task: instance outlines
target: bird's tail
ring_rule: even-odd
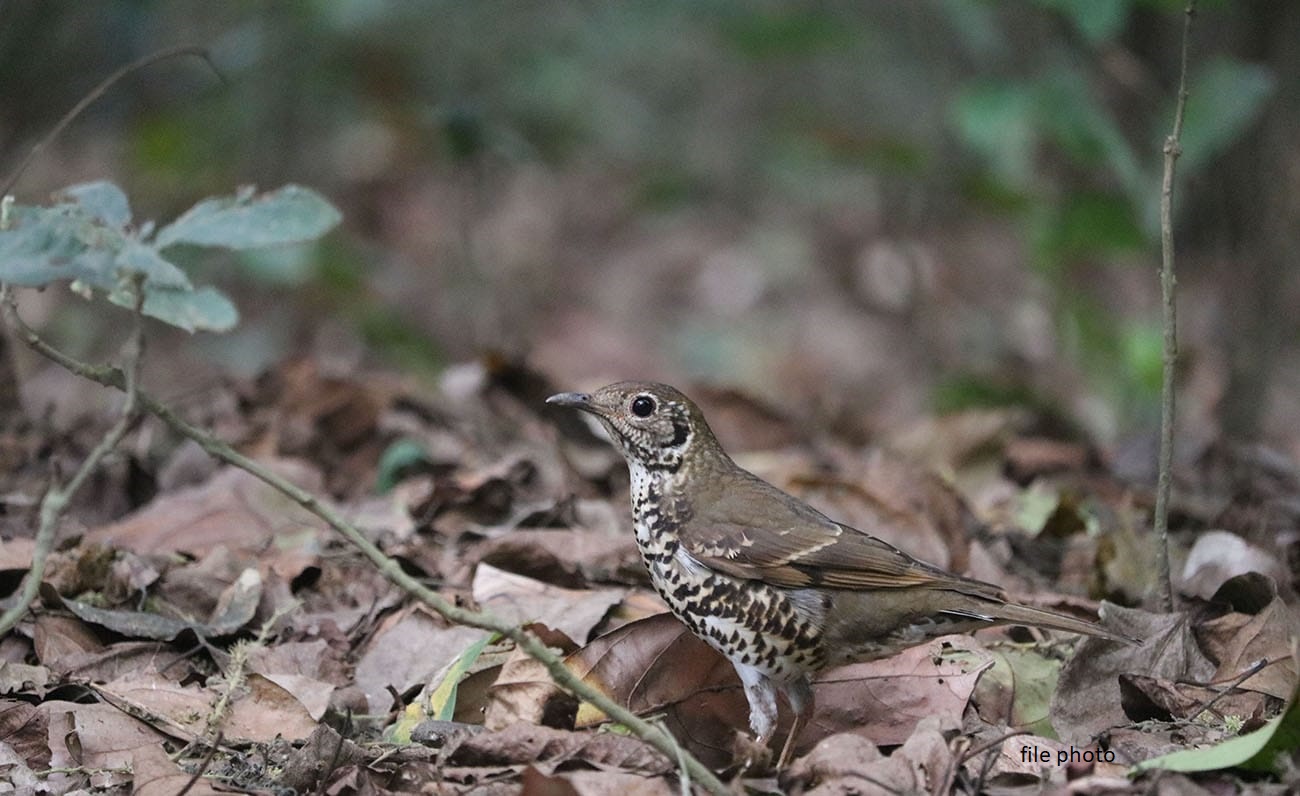
[[[1087,635],[1127,644],[1141,644],[1139,640],[1108,629],[1097,623],[1077,618],[1060,612],[1007,602],[993,606],[989,606],[988,615],[996,621],[1009,624],[1020,624]]]

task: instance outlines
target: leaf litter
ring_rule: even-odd
[[[1130,649],[1001,629],[933,641],[892,658],[825,671],[816,681],[817,714],[796,745],[797,760],[778,778],[737,758],[736,732],[747,730],[746,702],[731,665],[676,623],[650,589],[631,538],[626,473],[616,453],[579,422],[540,403],[557,386],[525,366],[499,357],[452,368],[438,391],[384,376],[353,377],[301,359],[211,398],[222,433],[249,453],[323,495],[403,564],[449,597],[532,625],[581,677],[667,728],[692,753],[760,792],[1036,791],[1067,784],[1077,793],[1142,791],[1148,782],[1125,780],[1129,765],[1201,743],[1219,764],[1197,770],[1175,759],[1162,785],[1236,782],[1228,767],[1261,768],[1287,783],[1295,770],[1256,758],[1287,749],[1297,685],[1294,514],[1283,510],[1299,482],[1291,464],[1259,453],[1210,451],[1183,482],[1203,491],[1182,497],[1180,611],[1170,616],[1108,603],[1106,620],[1145,643]],[[13,782],[37,782],[54,794],[90,787],[173,793],[207,765],[191,793],[234,788],[385,792],[677,793],[677,765],[558,690],[537,663],[481,631],[453,626],[409,602],[312,516],[242,472],[201,464],[192,445],[153,441],[131,464],[154,492],[141,492],[119,467],[95,485],[104,500],[70,510],[36,610],[0,643],[0,764]],[[890,435],[889,450],[818,433],[816,419],[791,417],[736,390],[697,390],[721,439],[744,465],[847,523],[869,528],[914,554],[1004,584],[1018,598],[1088,615],[1102,598],[1134,604],[1152,589],[1150,568],[1131,565],[1150,542],[1143,529],[1151,495],[1119,477],[1087,442],[1052,433],[1023,411],[948,415]],[[35,424],[5,429],[0,450],[14,460],[1,485],[0,575],[11,589],[30,562],[30,515],[43,486],[33,455],[43,444],[72,462],[93,444],[93,423],[67,435]],[[1113,752],[1113,760],[1056,764],[1072,752]],[[776,742],[790,727],[784,705]]]

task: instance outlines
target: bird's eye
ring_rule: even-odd
[[[655,411],[656,405],[654,399],[646,395],[639,395],[631,402],[631,410],[634,415],[643,418],[647,418]]]

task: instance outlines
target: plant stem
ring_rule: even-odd
[[[1195,0],[1188,0],[1185,10],[1179,81],[1173,128],[1163,146],[1164,166],[1160,205],[1162,259],[1160,273],[1163,314],[1163,356],[1161,402],[1161,419],[1156,502],[1153,520],[1153,529],[1159,544],[1158,558],[1162,603],[1165,612],[1173,612],[1173,599],[1169,552],[1168,523],[1168,507],[1171,484],[1175,406],[1175,381],[1177,357],[1176,312],[1172,200],[1176,161],[1181,153],[1180,140],[1188,91],[1186,85],[1190,31],[1195,9]]]

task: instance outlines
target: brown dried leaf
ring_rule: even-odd
[[[748,732],[748,706],[732,664],[666,613],[633,623],[600,638],[566,659],[566,666],[639,715],[663,711],[668,728],[694,752],[714,763],[729,763],[735,732]],[[953,636],[910,649],[891,658],[846,666],[821,673],[815,680],[816,710],[796,749],[804,749],[819,738],[849,729],[884,744],[902,743],[926,716],[943,716],[958,722],[980,673],[990,660],[972,639]],[[576,726],[591,726],[605,717],[586,704],[580,707]],[[786,715],[775,735],[778,741],[790,726]],[[958,655],[945,659],[943,652],[956,650]]]
[[[0,572],[25,572],[30,571],[32,564],[32,555],[34,548],[34,540],[27,538],[15,538],[11,539],[0,539]]]
[[[132,776],[132,793],[136,796],[172,796],[187,787],[193,776],[171,760],[161,744],[150,744],[133,749],[131,766]],[[185,793],[201,796],[220,796],[223,792],[216,789],[201,776]]]
[[[159,743],[165,738],[150,726],[109,704],[98,703],[86,704],[47,700],[38,707],[48,721],[48,747],[51,754],[49,766],[60,768],[82,766],[89,768],[122,768],[130,765],[133,751],[140,747]]]
[[[48,732],[49,712],[41,707],[32,705],[26,702],[10,700],[0,700],[0,746],[7,746],[16,751],[21,759],[26,760],[29,766],[44,768],[49,766],[51,757],[50,737]]]
[[[487,635],[486,631],[465,627],[447,627],[423,610],[413,608],[386,618],[381,626],[370,638],[356,665],[354,677],[357,685],[365,694],[371,713],[385,713],[391,706],[390,687],[401,693],[425,683],[467,648]]]
[[[341,737],[337,731],[325,724],[320,724],[301,747],[292,749],[287,758],[281,765],[282,772],[278,784],[286,788],[291,788],[298,793],[312,793],[323,792],[321,780],[326,775],[364,761],[366,757],[364,750],[351,740]]]
[[[50,672],[45,666],[37,666],[0,660],[0,694],[21,693],[28,693],[38,697],[44,696],[50,677]]]
[[[65,679],[89,682],[101,682],[113,680],[130,673],[155,672],[161,667],[177,663],[177,655],[166,646],[157,642],[138,642],[132,641],[113,644],[101,649],[72,654],[55,659],[51,665],[52,669]],[[182,679],[191,670],[188,665],[172,665],[164,673],[175,681]]]
[[[1125,672],[1141,672],[1171,680],[1206,681],[1215,667],[1201,652],[1193,637],[1189,617],[1183,614],[1158,614],[1107,604],[1105,610],[1108,626],[1128,636],[1146,640],[1141,646],[1123,646],[1093,638],[1084,639],[1062,670],[1051,706],[1052,721],[1062,740],[1078,744],[1088,742],[1096,733],[1129,723],[1121,707],[1118,675]]]
[[[106,700],[138,716],[144,716],[157,728],[186,740],[191,740],[207,732],[213,706],[218,696],[214,689],[181,685],[155,676],[126,677],[93,688]],[[219,727],[229,743],[268,742],[279,736],[293,741],[306,737],[314,731],[316,724],[302,704],[284,689],[255,672],[246,678],[244,685],[230,701],[228,713],[220,720]]]
[[[538,623],[562,632],[581,643],[589,639],[593,630],[602,623],[612,607],[625,597],[626,589],[574,590],[566,589],[502,570],[481,562],[476,570],[472,586],[473,597],[481,607],[518,624]]]
[[[133,638],[142,638],[154,640],[173,640],[183,631],[190,630],[205,638],[228,636],[240,630],[252,620],[261,596],[262,578],[256,569],[247,569],[221,596],[210,622],[188,621],[144,612],[106,610],[73,600],[63,600],[63,605],[81,619]]]
[[[646,576],[631,533],[578,529],[517,529],[507,534],[486,540],[465,552],[467,557],[516,573],[561,586],[578,588],[593,582],[643,582]]]
[[[1213,679],[1218,683],[1233,680],[1260,659],[1269,661],[1269,665],[1243,682],[1240,688],[1261,692],[1288,701],[1296,691],[1298,680],[1297,663],[1292,656],[1292,640],[1300,631],[1300,624],[1295,609],[1275,597],[1269,605],[1257,614],[1230,613],[1205,623],[1197,631],[1197,637],[1204,645],[1207,655],[1219,663]]]
[[[830,736],[813,748],[805,758],[796,761],[783,779],[783,785],[803,784],[809,794],[855,793],[862,792],[923,793],[946,791],[944,777],[955,765],[947,741],[942,732],[943,723],[939,717],[926,719],[917,726],[900,748],[888,757],[883,757],[870,741],[845,734]]]
[[[260,554],[271,547],[273,540],[289,538],[308,530],[312,539],[325,531],[324,523],[288,498],[248,473],[228,466],[202,484],[162,495],[140,510],[115,523],[97,528],[86,534],[84,543],[127,549],[140,553],[180,553],[201,557],[217,546]],[[279,460],[267,463],[272,469],[305,489],[319,493],[321,488],[320,476],[315,470],[298,461]]]
[[[648,775],[662,774],[676,769],[676,764],[641,740],[628,736],[606,733],[569,732],[546,727],[518,724],[499,731],[481,733],[466,737],[447,758],[448,765],[473,766],[493,766],[580,761],[594,766],[613,768]]]
[[[103,650],[103,646],[87,625],[78,618],[61,616],[46,613],[36,615],[33,636],[33,648],[39,661],[54,668],[58,669],[66,659],[83,654],[94,654]]]
[[[1121,674],[1119,678],[1122,705],[1127,716],[1136,722],[1151,720],[1170,721],[1177,719],[1197,719],[1201,706],[1213,700],[1213,709],[1219,716],[1234,715],[1242,718],[1263,717],[1267,704],[1267,697],[1257,692],[1237,691],[1222,695],[1217,690],[1138,674]]]
[[[578,704],[576,700],[556,686],[541,663],[519,652],[506,662],[487,691],[484,718],[484,725],[490,729],[501,729],[521,722],[571,729]]]
[[[567,771],[548,776],[535,767],[529,765],[521,774],[522,789],[519,796],[675,796],[682,791],[673,780],[663,777],[650,778],[643,775],[616,771]]]

